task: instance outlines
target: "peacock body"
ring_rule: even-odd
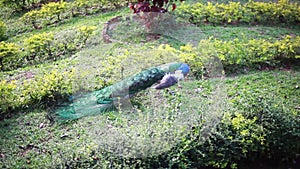
[[[154,84],[159,83],[153,88],[158,89],[163,89],[171,86],[177,83],[179,78],[173,74],[176,72],[182,75],[182,76],[186,76],[189,71],[188,65],[184,63],[169,63],[156,67],[150,68],[132,76],[125,79],[119,82],[99,90],[91,92],[81,95],[75,99],[70,103],[64,104],[58,107],[52,112],[51,117],[55,120],[61,121],[78,119],[82,117],[100,114],[109,111],[116,110],[114,102],[121,98],[131,97],[137,93],[150,87]]]

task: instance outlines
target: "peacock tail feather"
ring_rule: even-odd
[[[51,116],[53,120],[60,121],[73,120],[81,118],[87,116],[97,115],[106,112],[116,110],[114,102],[121,98],[129,97],[141,91],[146,89],[161,80],[167,73],[174,72],[183,64],[175,62],[166,64],[156,67],[150,68],[132,76],[125,79],[119,82],[99,90],[87,93],[80,95],[70,103],[66,103],[58,106],[56,106],[55,110],[51,112]]]

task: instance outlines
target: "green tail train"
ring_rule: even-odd
[[[176,82],[178,80],[174,77],[169,75],[165,78],[168,73],[174,72],[178,70],[185,76],[189,70],[188,64],[182,63],[169,63],[156,67],[150,68],[105,88],[95,91],[80,95],[73,100],[72,103],[67,103],[56,107],[54,111],[51,112],[50,117],[56,121],[60,121],[73,120],[81,118],[87,116],[97,115],[106,112],[111,111],[116,109],[114,102],[121,98],[131,97],[133,95],[147,88],[160,81],[168,82],[168,78]],[[172,82],[171,83],[163,86],[170,86],[176,84]],[[167,80],[162,80],[163,78]]]

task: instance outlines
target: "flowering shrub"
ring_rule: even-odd
[[[16,65],[20,64],[20,57],[21,51],[19,46],[13,43],[0,42],[0,70],[11,70],[15,68],[16,66]]]
[[[36,29],[41,29],[41,26],[46,24],[50,24],[54,22],[54,21],[58,22],[62,20],[61,15],[67,11],[69,3],[65,2],[53,2],[43,5],[41,9],[33,10],[26,13],[20,18],[21,22],[22,22],[25,24],[31,23],[30,24]]]
[[[36,34],[24,40],[24,45],[25,49],[27,52],[26,57],[27,61],[34,61],[43,60],[48,56],[52,56],[51,49],[51,42],[53,41],[54,37],[53,33],[42,33],[40,34]],[[40,57],[42,58],[37,58]]]
[[[57,70],[53,70],[48,73],[44,75],[37,76],[32,79],[23,80],[21,85],[15,80],[11,81],[1,80],[0,83],[0,92],[1,90],[0,99],[0,116],[11,112],[19,108],[24,108],[30,105],[34,105],[46,100],[51,101],[55,99],[56,97],[60,97],[71,94],[73,90],[72,87],[72,80],[71,80],[74,75],[74,70],[68,71],[64,71],[60,72]]]
[[[80,49],[84,47],[88,39],[94,32],[96,28],[95,26],[84,26],[74,29],[66,30],[54,35],[52,32],[35,34],[25,39],[22,44],[18,45],[13,43],[0,42],[0,70],[5,71],[11,70],[28,65],[39,64],[52,59],[55,60],[63,58],[68,57],[73,54]]]
[[[19,20],[25,24],[31,24],[35,29],[39,29],[41,28],[40,24],[41,26],[41,22],[40,18],[44,17],[43,16],[41,12],[37,10],[33,10],[31,11],[26,13],[20,18],[21,19]]]
[[[195,76],[200,78],[204,74],[203,70],[206,57],[217,56],[221,61],[226,71],[227,70],[236,67],[252,67],[256,65],[265,64],[271,66],[282,60],[289,59],[300,59],[300,37],[298,36],[293,38],[290,36],[285,36],[283,39],[272,42],[262,39],[254,39],[246,41],[241,39],[235,39],[232,41],[224,41],[215,39],[201,40],[198,49],[194,48],[189,45],[181,47],[181,51],[180,57],[186,62],[190,64],[192,68],[191,70]],[[207,50],[200,50],[205,49]]]
[[[95,0],[88,1],[82,0],[74,0],[76,1],[68,2],[60,1],[56,1],[44,4],[43,4],[41,8],[39,9],[32,10],[24,14],[20,19],[20,21],[26,25],[26,24],[30,23],[36,29],[41,29],[43,25],[44,26],[53,24],[61,21],[71,16],[75,16],[79,14],[81,14],[85,15],[95,13],[101,10],[101,9],[110,8],[114,8],[111,6],[119,6],[116,4],[124,4],[125,0],[112,1],[108,0],[101,1]]]
[[[133,10],[133,13],[148,12],[157,12],[161,13],[168,12],[169,5],[170,6],[172,6],[172,11],[176,9],[176,6],[175,1],[178,1],[176,0],[151,0],[153,1],[145,0],[138,0],[138,3],[134,4],[129,4],[130,9]],[[181,1],[183,0],[179,0]]]
[[[43,5],[40,11],[42,13],[42,17],[43,17],[48,21],[46,22],[51,22],[53,20],[58,22],[62,20],[61,15],[67,11],[69,3],[61,1],[62,2],[58,2],[60,3],[53,2]]]
[[[10,110],[15,109],[13,108],[20,106],[15,104],[19,99],[18,95],[14,94],[14,92],[17,87],[17,86],[14,81],[9,82],[5,80],[1,80],[3,81],[0,81],[0,114],[1,114]]]
[[[177,14],[182,17],[188,19],[193,23],[198,24],[206,23],[219,24],[235,24],[240,22],[245,23],[287,23],[291,24],[300,22],[300,11],[299,4],[295,3],[289,3],[289,0],[279,0],[278,3],[268,2],[258,2],[250,1],[242,5],[240,2],[230,2],[227,4],[218,4],[220,3],[213,4],[209,2],[206,4],[200,2],[193,4],[183,4],[178,7]]]

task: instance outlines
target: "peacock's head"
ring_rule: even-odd
[[[177,70],[177,71],[181,71],[181,73],[185,76],[189,73],[190,69],[191,68],[187,65],[189,64],[183,63],[181,63],[178,69]]]

